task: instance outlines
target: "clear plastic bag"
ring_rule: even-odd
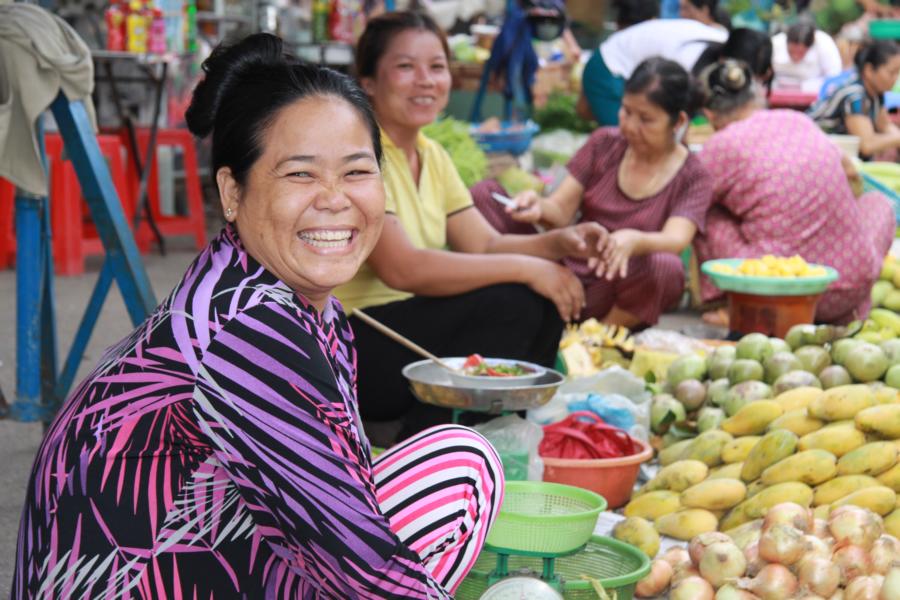
[[[514,414],[499,417],[473,427],[480,433],[495,447],[503,462],[506,479],[511,480],[524,480],[541,481],[543,474],[543,463],[538,452],[538,447],[543,437],[543,430],[541,426],[522,418]]]

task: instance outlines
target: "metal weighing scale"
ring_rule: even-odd
[[[497,555],[496,568],[488,576],[488,588],[481,596],[481,600],[529,599],[540,600],[560,600],[564,598],[562,593],[564,581],[556,572],[555,564],[557,558],[576,554],[584,550],[585,544],[567,553],[550,553],[526,552],[497,547],[485,543],[484,549]],[[521,568],[511,573],[509,567],[509,556],[527,556],[542,559],[542,571],[539,575],[534,569]]]

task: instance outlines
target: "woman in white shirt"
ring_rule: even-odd
[[[793,25],[786,31],[772,37],[773,53],[773,67],[775,75],[773,87],[777,89],[799,89],[805,92],[818,93],[824,80],[837,75],[842,71],[841,56],[836,44],[828,34],[815,28],[812,23],[802,22]]]

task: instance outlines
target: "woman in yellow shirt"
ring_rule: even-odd
[[[385,224],[380,240],[364,267],[353,281],[335,291],[347,310],[364,307],[367,313],[441,356],[462,356],[470,354],[522,359],[552,366],[564,321],[577,320],[585,301],[582,283],[558,261],[567,255],[596,256],[606,242],[606,230],[594,223],[531,236],[501,235],[482,218],[445,150],[422,134],[420,129],[435,120],[447,104],[451,85],[448,45],[441,29],[425,14],[395,11],[370,20],[355,52],[357,75],[372,103],[381,128],[385,155],[383,171],[387,195]],[[437,411],[416,401],[399,371],[418,357],[351,316],[358,353],[360,410],[365,421],[404,420],[401,438],[449,417],[449,411]]]

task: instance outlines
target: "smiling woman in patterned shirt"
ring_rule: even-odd
[[[374,464],[357,412],[356,357],[349,323],[330,289],[351,279],[378,240],[385,212],[379,132],[365,95],[345,76],[286,58],[278,38],[261,33],[211,54],[186,116],[190,130],[200,137],[212,134],[212,165],[227,226],[195,260],[178,286],[145,322],[113,348],[61,408],[38,452],[29,486],[18,541],[12,598],[367,598],[448,599],[475,560],[502,499],[503,479],[498,456],[485,440],[469,429],[450,425],[423,432],[380,456]]]

